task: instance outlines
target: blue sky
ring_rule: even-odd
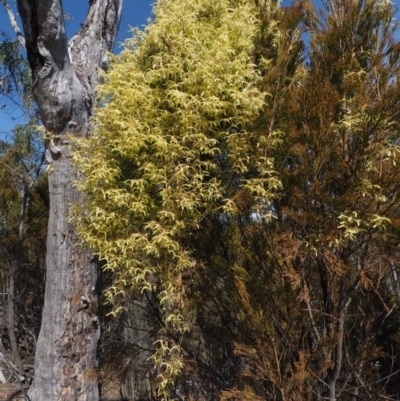
[[[121,22],[115,50],[118,51],[119,44],[130,35],[129,31],[130,27],[141,27],[146,24],[151,15],[153,0],[124,0]],[[69,37],[70,37],[79,30],[80,24],[84,21],[88,8],[89,0],[63,0],[64,11],[74,19],[67,21],[67,32]],[[1,25],[1,15],[0,17],[0,27]]]

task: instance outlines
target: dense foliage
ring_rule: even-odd
[[[250,400],[387,399],[399,398],[398,375],[399,219],[399,103],[400,44],[395,38],[394,10],[389,2],[378,0],[327,0],[320,11],[307,2],[281,9],[275,1],[204,0],[184,1],[163,0],[156,3],[154,22],[125,44],[125,50],[115,58],[99,89],[101,104],[93,121],[96,130],[90,138],[77,141],[74,161],[81,179],[76,187],[85,194],[85,201],[75,207],[73,219],[84,243],[98,254],[110,276],[106,296],[116,313],[127,307],[126,299],[144,300],[159,332],[152,349],[159,398],[192,396],[196,399]],[[301,34],[309,32],[309,51],[305,53]]]
[[[198,233],[200,222],[220,209],[229,214],[237,213],[234,198],[241,190],[255,196],[254,213],[267,218],[271,215],[268,207],[270,194],[279,184],[272,171],[272,161],[265,157],[262,144],[266,142],[263,134],[252,131],[254,121],[263,106],[263,94],[255,87],[259,77],[253,68],[251,56],[256,28],[254,6],[249,2],[210,1],[159,2],[155,10],[156,23],[149,26],[144,34],[137,32],[123,53],[114,60],[111,70],[100,89],[105,107],[98,109],[95,121],[96,133],[86,141],[81,143],[75,159],[85,180],[77,187],[87,195],[83,213],[74,218],[83,239],[91,248],[98,250],[101,258],[107,261],[106,268],[114,272],[114,282],[108,291],[109,300],[115,300],[129,289],[156,292],[162,309],[165,333],[175,336],[180,333],[175,342],[163,334],[158,341],[159,348],[154,357],[160,368],[160,388],[166,388],[182,367],[179,345],[180,337],[189,327],[184,315],[185,299],[183,275],[197,264],[187,243],[188,238]]]

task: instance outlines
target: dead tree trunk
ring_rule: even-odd
[[[95,296],[97,276],[97,267],[92,258],[90,252],[79,247],[74,229],[68,222],[70,204],[79,201],[80,195],[71,184],[75,178],[70,156],[71,151],[66,134],[87,135],[90,130],[90,118],[95,101],[94,88],[96,81],[96,69],[105,66],[107,59],[106,52],[112,50],[116,37],[122,6],[122,0],[90,0],[88,15],[81,29],[68,43],[66,34],[61,0],[17,0],[18,8],[22,20],[28,59],[33,74],[33,93],[40,110],[43,124],[51,136],[46,154],[50,167],[49,182],[50,204],[47,249],[46,289],[41,329],[36,349],[34,382],[28,394],[32,401],[95,401],[99,398],[97,380],[97,360],[96,355],[99,336],[99,324],[97,316],[87,313],[81,307],[81,297],[90,298]]]

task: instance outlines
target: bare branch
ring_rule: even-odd
[[[67,41],[65,29],[64,16],[60,0],[31,1],[29,0],[17,0],[18,8],[22,21],[24,29],[28,57],[34,76],[38,74],[45,63],[53,61],[59,69],[64,69],[64,65],[69,62],[67,47]]]
[[[85,110],[83,91],[81,85],[76,77],[69,57],[62,4],[60,0],[45,0],[39,1],[17,0],[18,8],[23,23],[28,59],[33,74],[33,95],[40,109],[42,120],[47,130],[56,133],[62,132],[66,126],[74,117],[71,102],[73,98],[79,99],[74,106],[81,111]]]
[[[314,334],[317,340],[320,341],[321,337],[314,319],[313,310],[312,306],[311,308],[311,303],[309,295],[309,291],[305,276],[304,269],[302,271],[302,278],[304,289],[305,295],[306,293],[305,299],[307,310]]]
[[[99,0],[97,1],[90,1],[90,7],[86,19],[79,32],[72,37],[68,44],[70,56],[77,75],[88,92],[92,94],[92,98],[94,98],[93,89],[93,85],[97,80],[97,71],[99,67],[104,69],[108,63],[108,58],[107,53],[112,51],[116,38],[122,10],[122,4],[123,0]]]
[[[104,68],[107,61],[107,52],[111,52],[114,46],[119,26],[122,9],[123,0],[99,0],[97,1],[90,1],[90,7],[86,18],[80,30],[69,42],[69,47],[72,59],[75,67],[80,73],[83,69],[86,73],[93,74],[96,68],[100,67]]]
[[[18,25],[17,21],[13,12],[7,0],[0,0],[0,1],[3,5],[6,11],[12,27],[22,47],[26,50],[25,38],[24,37]]]

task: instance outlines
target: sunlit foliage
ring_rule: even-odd
[[[256,88],[260,78],[255,71],[252,56],[257,25],[255,8],[252,1],[228,1],[196,0],[192,1],[160,1],[155,8],[155,21],[144,32],[134,31],[134,38],[125,43],[125,50],[113,60],[110,70],[99,88],[103,106],[97,110],[94,122],[95,132],[89,139],[79,142],[74,158],[78,170],[84,179],[77,186],[86,196],[85,203],[77,208],[74,218],[82,239],[106,261],[105,268],[114,272],[114,282],[107,292],[108,299],[118,305],[118,298],[133,290],[155,292],[159,298],[165,327],[160,335],[154,359],[160,370],[159,381],[160,394],[166,397],[168,388],[182,367],[179,339],[189,327],[185,317],[184,273],[196,266],[187,238],[199,235],[199,223],[217,210],[233,216],[238,210],[234,199],[244,192],[254,198],[252,210],[259,218],[270,219],[270,198],[280,184],[273,171],[271,160],[265,156],[266,134],[253,131],[254,123],[264,104],[265,95]]]

